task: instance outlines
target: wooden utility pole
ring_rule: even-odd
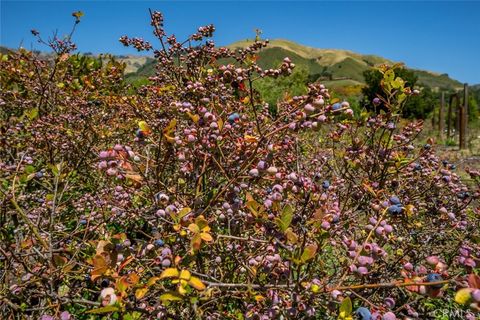
[[[439,135],[441,139],[443,137],[444,125],[444,112],[445,98],[445,94],[443,91],[441,94],[441,98],[439,112],[439,121],[438,125]]]

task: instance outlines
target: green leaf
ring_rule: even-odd
[[[29,110],[25,112],[25,115],[30,119],[28,120],[33,120],[38,117],[38,116],[39,111],[37,107],[30,109]]]
[[[404,84],[404,80],[402,78],[398,77],[397,76],[393,82],[392,80],[392,87],[396,89],[403,89]]]
[[[36,171],[34,166],[30,165],[27,165],[25,168],[25,173],[30,174],[35,173],[35,171]]]
[[[393,80],[394,82],[395,75],[394,71],[391,69],[387,70],[384,74],[384,77],[383,77],[386,82],[391,83]]]
[[[70,287],[68,285],[64,284],[60,286],[58,290],[58,296],[61,297],[66,297],[70,291]]]
[[[171,215],[173,220],[177,223],[179,223],[182,218],[191,212],[191,209],[188,207],[184,207],[186,208],[182,208],[177,214],[172,213]]]
[[[120,309],[118,306],[112,305],[111,306],[107,306],[86,311],[87,314],[99,314],[112,312],[119,311]]]
[[[142,313],[141,313],[137,311],[133,311],[132,313],[128,313],[124,315],[123,319],[126,320],[138,320],[142,318]]]
[[[343,300],[340,306],[340,311],[338,320],[339,319],[345,319],[345,320],[350,318],[351,320],[352,307],[352,303],[350,298],[348,297],[344,299]]]
[[[291,205],[288,204],[284,206],[280,219],[276,219],[277,224],[281,231],[284,232],[287,230],[291,223],[293,218],[293,209]]]

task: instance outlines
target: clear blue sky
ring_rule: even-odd
[[[225,45],[241,39],[254,38],[254,28],[263,29],[263,37],[271,39],[283,38],[314,47],[347,49],[361,53],[376,54],[397,61],[402,61],[411,67],[446,73],[463,82],[480,83],[480,1],[424,2],[409,1],[405,2],[340,2],[322,2],[318,1],[304,2],[268,1],[264,2],[246,1],[241,2],[225,1],[206,2],[166,1],[33,1],[1,0],[1,23],[0,44],[10,47],[42,48],[35,42],[29,31],[32,27],[49,36],[57,28],[62,35],[70,30],[73,11],[82,10],[85,14],[75,36],[80,51],[97,53],[134,54],[136,50],[124,48],[117,40],[122,35],[151,37],[147,9],[150,8],[164,12],[167,31],[176,34],[178,38],[185,37],[199,26],[214,23],[217,29],[215,40],[218,45]]]

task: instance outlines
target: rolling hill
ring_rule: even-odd
[[[262,68],[270,68],[278,66],[284,57],[288,57],[299,67],[305,68],[308,72],[311,80],[319,80],[326,83],[330,86],[337,87],[342,87],[348,85],[360,85],[364,84],[363,72],[372,67],[379,64],[392,64],[396,62],[376,55],[366,55],[347,50],[333,49],[322,49],[305,46],[288,40],[280,39],[270,41],[269,46],[260,52],[258,62]],[[447,75],[423,70],[412,69],[417,76],[419,84],[428,86],[435,89],[461,89],[463,84]],[[127,64],[127,78],[131,80],[149,76],[154,74],[154,61],[150,58],[130,56],[124,60]],[[250,40],[242,40],[227,46],[231,49],[237,49],[244,48],[253,42]]]
[[[347,50],[333,49],[322,49],[305,46],[299,44],[288,40],[279,39],[270,41],[269,46],[261,52],[259,62],[263,59],[270,60],[267,56],[272,55],[273,51],[281,51],[284,56],[289,56],[297,65],[301,65],[307,68],[311,74],[317,74],[319,69],[323,70],[320,74],[320,76],[326,77],[332,85],[336,79],[345,83],[345,80],[349,80],[348,84],[364,84],[363,72],[372,67],[379,64],[394,64],[394,61],[375,55],[364,55]],[[445,74],[440,74],[424,70],[412,69],[418,78],[418,84],[425,85],[433,88],[452,89],[459,89],[463,86],[459,81],[452,79]],[[230,48],[245,48],[250,42],[246,41],[240,41],[227,46]]]

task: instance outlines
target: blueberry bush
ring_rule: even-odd
[[[285,97],[272,109],[255,88],[256,80],[289,76],[296,65],[287,57],[276,70],[259,68],[256,54],[269,43],[257,39],[247,48],[235,51],[214,45],[214,25],[201,27],[183,42],[165,32],[162,13],[151,11],[151,24],[160,48],[140,38],[122,37],[119,41],[140,51],[153,51],[157,63],[155,76],[145,85],[133,88],[123,82],[123,65],[111,57],[96,58],[74,54],[73,32],[83,15],[76,11],[73,31],[66,37],[44,41],[38,30],[31,31],[55,53],[47,58],[22,50],[0,56],[0,190],[1,210],[0,279],[1,319],[428,319],[437,309],[459,311],[473,320],[480,310],[480,230],[478,205],[480,172],[470,169],[468,184],[461,179],[455,164],[436,156],[434,140],[422,145],[416,140],[422,129],[421,120],[404,124],[399,121],[403,106],[415,92],[395,72],[396,66],[379,66],[382,90],[370,105],[382,105],[383,113],[354,112],[347,101],[335,100],[321,83],[309,84],[305,95]]]

